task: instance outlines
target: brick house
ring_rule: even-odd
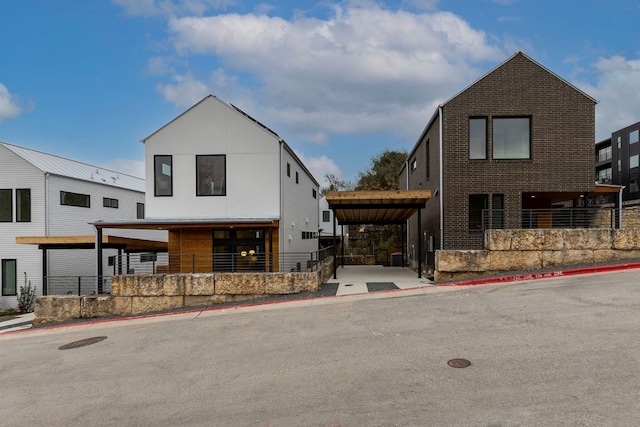
[[[427,263],[432,265],[435,249],[481,249],[483,245],[483,229],[488,228],[522,228],[524,209],[550,208],[562,200],[578,207],[595,188],[593,156],[595,135],[594,128],[595,100],[524,54],[520,51],[438,107],[415,144],[399,174],[400,188],[410,190],[431,190],[433,196],[422,216],[423,244],[427,249]],[[418,248],[417,236],[410,232],[418,227],[414,216],[408,223],[409,259],[413,257],[412,248]],[[541,227],[548,219],[541,216],[537,221]]]

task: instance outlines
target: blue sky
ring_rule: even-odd
[[[517,0],[425,0],[324,2],[213,0],[1,0],[0,11],[0,140],[140,176],[143,170],[143,144],[139,142],[209,93],[236,105],[278,133],[295,150],[320,182],[327,172],[351,181],[370,166],[370,158],[386,149],[411,149],[436,106],[520,50],[599,101],[596,111],[596,140],[605,139],[613,131],[640,120],[640,0],[597,1]]]

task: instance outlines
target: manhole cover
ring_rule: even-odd
[[[99,337],[94,337],[76,341],[66,344],[58,348],[60,350],[64,350],[73,349],[97,343],[106,339],[108,338],[105,336],[97,336]]]
[[[447,362],[447,363],[450,367],[457,368],[465,368],[471,365],[470,361],[466,359],[456,358],[457,359],[452,359]]]

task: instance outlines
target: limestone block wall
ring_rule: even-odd
[[[526,271],[552,267],[592,264],[601,262],[618,261],[640,258],[640,228],[630,228],[616,229],[605,228],[601,229],[542,229],[486,230],[485,235],[485,250],[442,250],[436,252],[436,261],[435,282],[491,274],[498,274],[510,271]]]
[[[272,295],[278,295],[317,291],[320,285],[330,278],[333,272],[333,260],[327,260],[317,272],[271,273],[217,273],[113,276],[112,281],[112,295],[67,296],[43,296],[36,299],[34,324],[68,321],[74,319],[133,315],[187,307],[206,306],[230,302],[249,300]]]

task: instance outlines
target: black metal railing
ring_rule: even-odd
[[[493,210],[487,209],[482,212],[483,229],[489,229],[520,228],[525,229],[578,228],[619,228],[618,220],[619,210],[612,208],[554,208],[550,209],[524,209],[515,213],[504,210]]]
[[[85,295],[111,293],[111,277],[104,276],[99,278],[96,276],[48,276],[44,278],[44,287],[46,295]]]

